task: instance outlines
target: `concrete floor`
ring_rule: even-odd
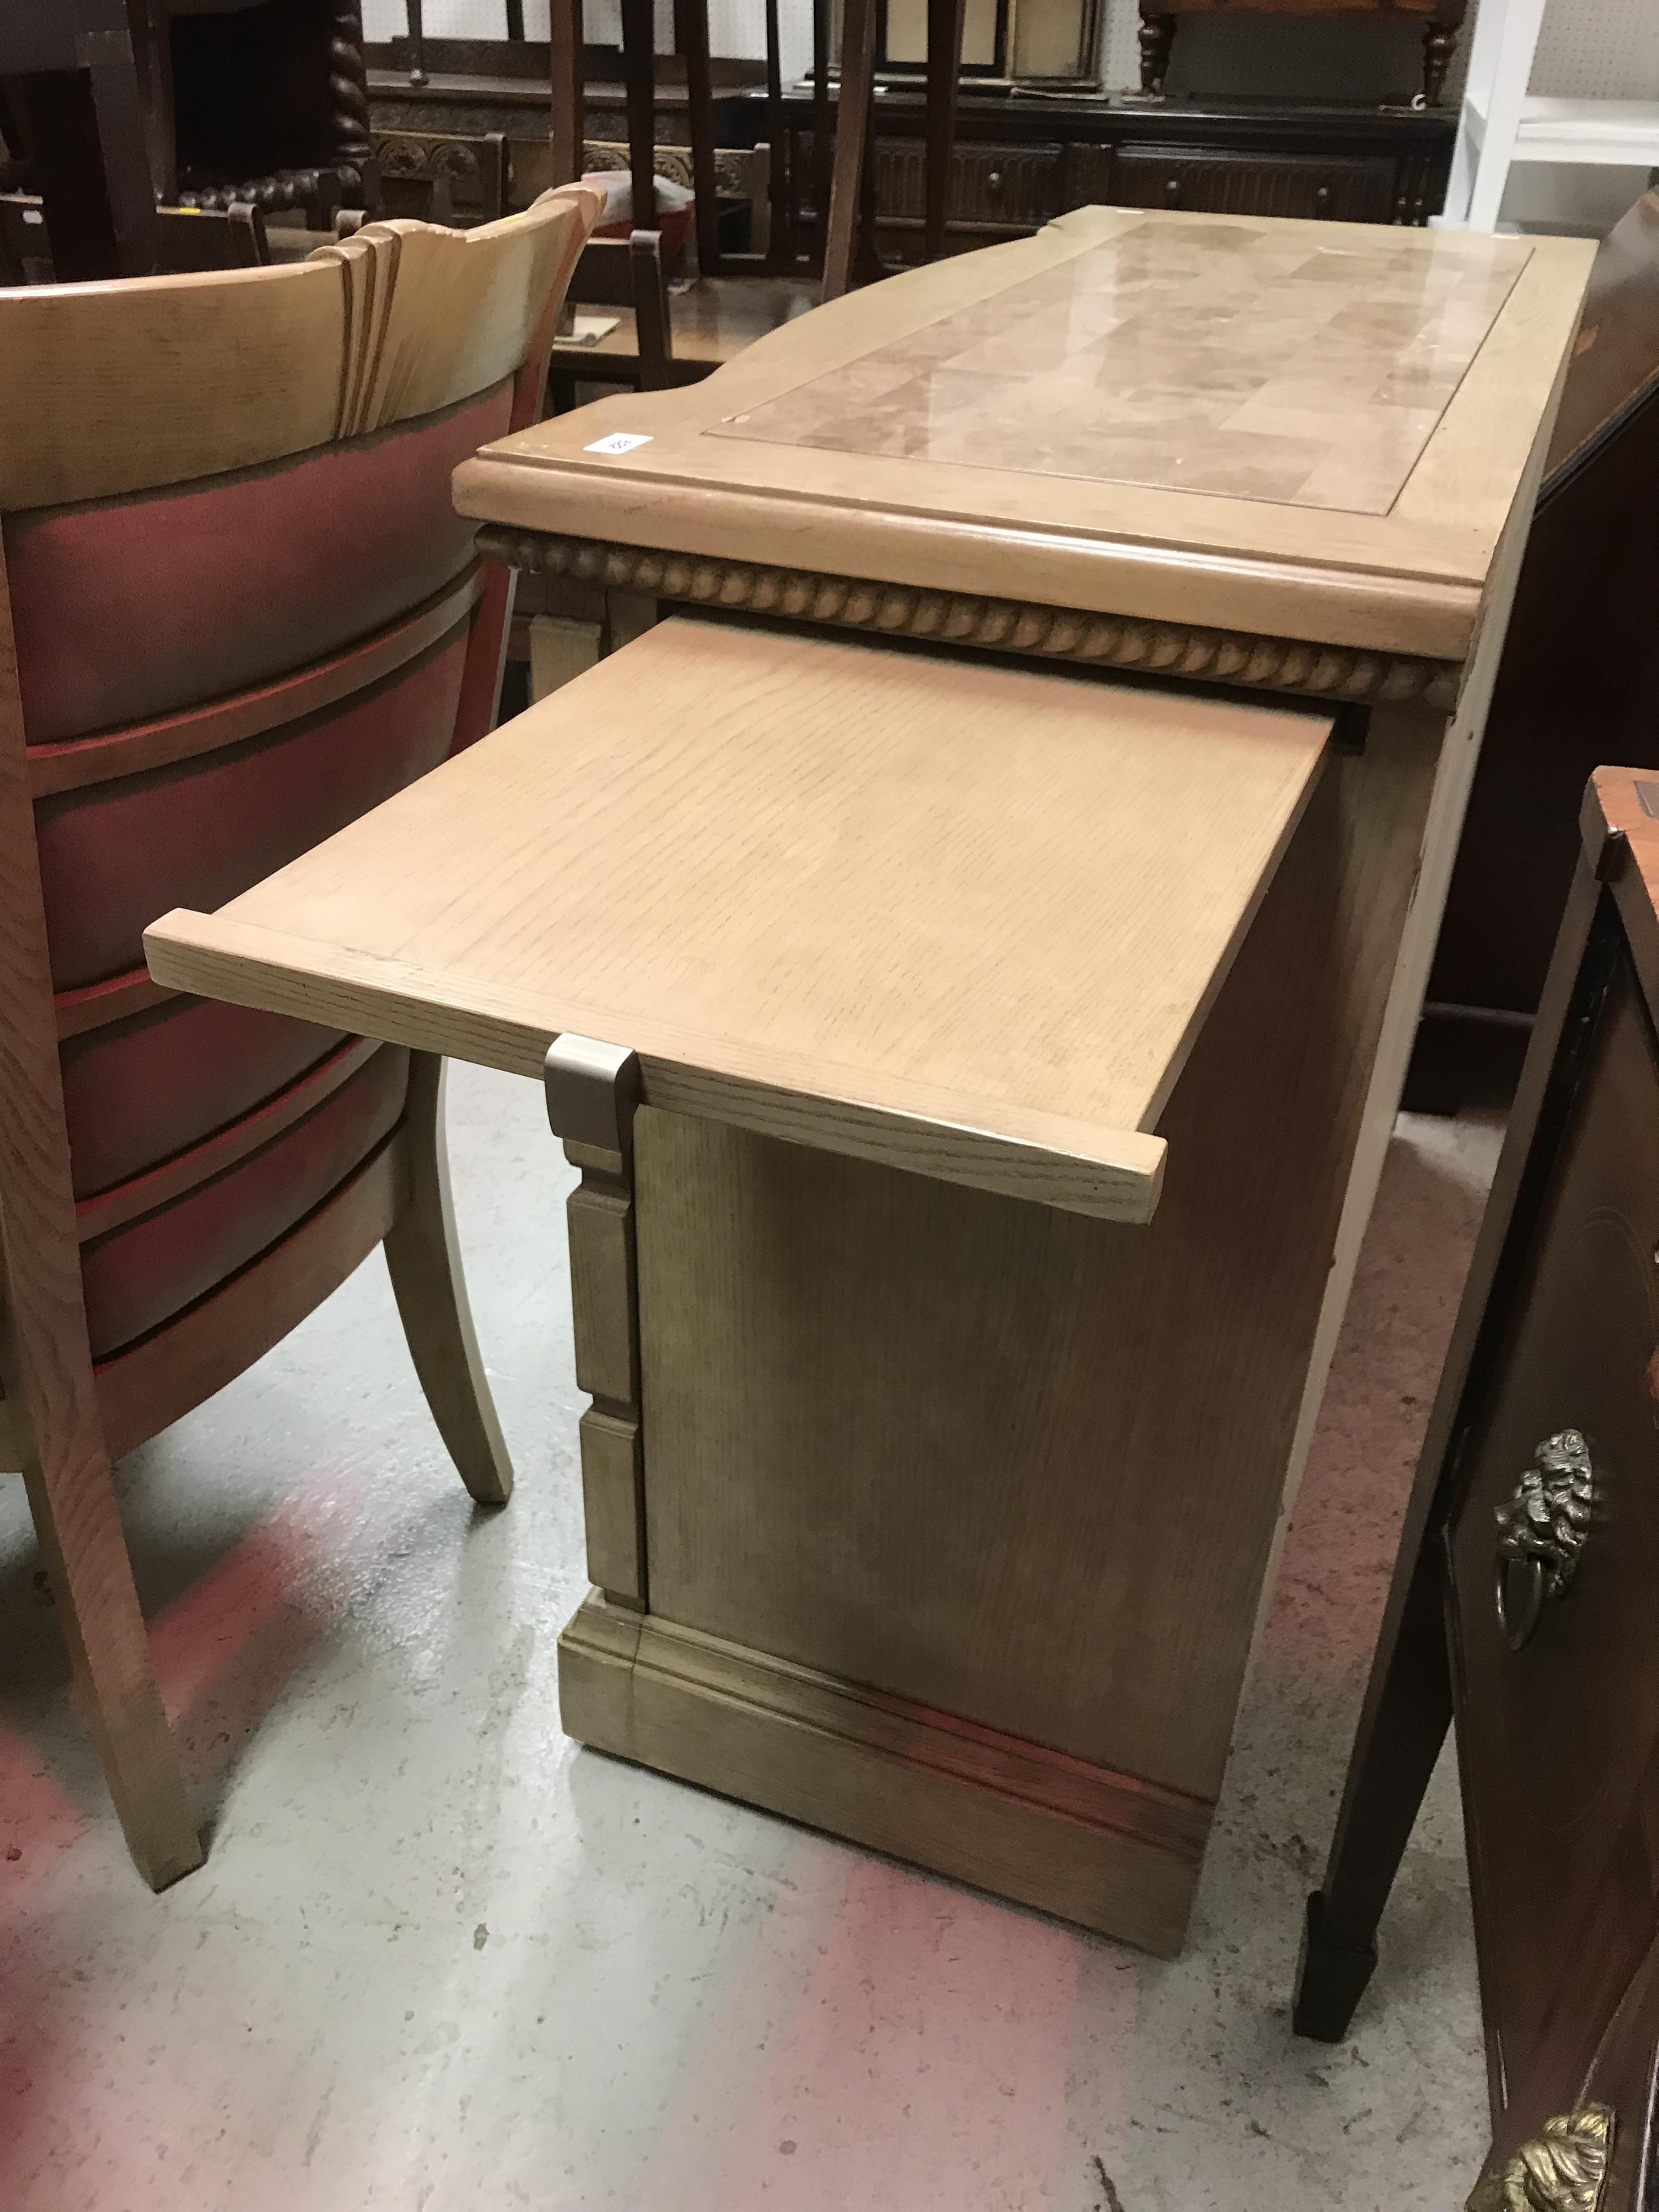
[[[576,1747],[558,1729],[554,1643],[583,1588],[562,1200],[568,1182],[532,1085],[456,1070],[451,1145],[476,1311],[520,1481],[506,1514],[475,1512],[442,1455],[411,1376],[378,1258],[256,1370],[122,1468],[124,1506],[164,1687],[213,1832],[207,1867],[158,1899],[133,1875],[67,1694],[60,1642],[16,1483],[0,1490],[0,2205],[8,2212],[1444,2212],[1462,2203],[1484,2147],[1482,2062],[1455,1793],[1444,1761],[1386,1923],[1383,1961],[1351,2042],[1335,2051],[1293,2040],[1286,2015],[1304,1895],[1322,1862],[1405,1491],[1498,1138],[1492,1126],[1401,1121],[1244,1713],[1187,1954],[1162,1963]]]

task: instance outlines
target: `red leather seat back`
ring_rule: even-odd
[[[453,514],[448,483],[455,463],[507,428],[513,387],[507,382],[440,414],[254,470],[120,499],[7,518],[6,548],[27,739],[31,750],[112,732],[108,766],[118,771],[120,731],[286,678],[358,646],[370,648],[464,573],[472,559],[470,527]],[[203,1176],[83,1246],[82,1273],[94,1357],[107,1357],[163,1324],[270,1246],[330,1196],[398,1122],[406,1085],[407,1054],[382,1049],[337,1088],[329,1078],[337,1034],[256,1012],[171,1000],[67,1038],[59,1050],[74,1186],[83,1206],[200,1149]],[[37,799],[35,817],[52,981],[58,994],[142,974],[143,927],[172,906],[215,908],[435,765],[453,746],[474,603],[432,644],[318,711],[162,766],[107,775]],[[283,1127],[250,1155],[234,1133],[276,1101]]]
[[[306,665],[382,627],[435,592],[471,561],[473,526],[454,514],[449,488],[453,468],[508,427],[513,387],[507,382],[441,413],[263,467],[142,494],[7,518],[4,541],[26,728],[32,746],[149,720]]]

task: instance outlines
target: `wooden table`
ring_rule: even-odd
[[[926,268],[803,318],[697,386],[610,401],[495,446],[458,473],[458,499],[504,558],[594,580],[616,595],[623,652],[214,917],[173,914],[149,933],[161,981],[535,1074],[584,1181],[570,1208],[590,1568],[596,1587],[562,1642],[562,1717],[582,1739],[1163,1950],[1182,1941],[1277,1537],[1299,1472],[1389,1128],[1540,461],[1591,252],[1586,245],[1091,210],[1020,244]],[[729,615],[657,623],[676,599]]]

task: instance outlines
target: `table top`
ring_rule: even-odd
[[[1328,714],[764,628],[671,619],[210,917],[175,912],[147,934],[151,971],[161,982],[533,1075],[564,1030],[636,1052],[645,1102],[1109,1218],[1146,1219],[1156,1204],[1164,1149],[1156,1127],[1182,1066],[1316,779],[1331,730]]]
[[[462,512],[501,525],[955,592],[988,591],[1040,604],[1456,660],[1468,649],[1495,551],[1553,408],[1595,248],[1589,241],[1094,208],[1065,216],[1033,238],[909,271],[799,318],[697,386],[605,400],[486,447],[455,479]]]

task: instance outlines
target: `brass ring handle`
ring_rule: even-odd
[[[1526,1469],[1510,1496],[1495,1512],[1499,1535],[1495,1564],[1495,1602],[1500,1632],[1510,1650],[1521,1650],[1535,1632],[1547,1601],[1566,1595],[1591,1526],[1595,1500],[1595,1473],[1587,1442],[1580,1431],[1569,1427],[1546,1438],[1535,1449],[1533,1465]]]

